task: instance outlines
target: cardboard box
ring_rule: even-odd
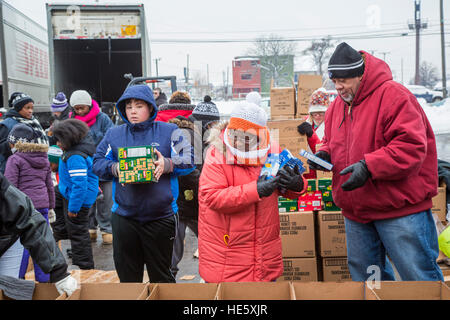
[[[119,168],[119,183],[140,183],[155,182],[157,181],[154,175],[155,166],[154,162],[156,161],[157,157],[153,146],[137,146],[135,147],[122,147],[118,148]]]
[[[316,170],[316,178],[319,179],[317,180],[326,178],[328,179],[332,179],[333,174],[332,171],[324,172],[326,171]]]
[[[317,211],[322,210],[322,194],[319,190],[314,192],[308,192],[298,198],[298,211],[302,212],[305,211]]]
[[[82,283],[79,289],[75,290],[66,300],[145,300],[150,295],[153,284],[145,283]]]
[[[282,275],[276,281],[318,281],[317,262],[317,258],[283,258],[283,262],[284,270]]]
[[[313,92],[322,86],[322,75],[299,75],[298,80],[298,86],[297,109],[297,115],[304,114],[309,114],[309,106],[310,98]]]
[[[219,300],[292,300],[290,282],[224,282],[219,284],[216,299]]]
[[[292,282],[293,296],[295,300],[365,300],[365,289],[364,282]]]
[[[341,281],[351,281],[351,275],[348,266],[347,257],[334,257],[332,258],[322,258],[322,264],[321,262],[322,269],[323,281],[327,282],[334,281],[332,282]]]
[[[376,288],[374,283],[365,282],[365,286],[366,300],[450,300],[450,289],[444,282],[434,281],[383,281],[379,283],[380,288]]]
[[[270,92],[270,107],[271,117],[289,116],[294,118],[296,111],[296,93],[294,87],[276,87],[278,88],[271,87]]]
[[[218,288],[218,283],[159,283],[154,285],[150,294],[146,300],[214,300],[216,296]]]
[[[315,243],[314,220],[313,212],[292,212],[288,213],[279,213],[280,221],[280,232],[282,243],[282,254],[283,258],[292,257],[315,257]]]
[[[54,283],[37,283],[36,281],[34,291],[32,296],[32,300],[64,300],[68,297],[65,293],[61,295],[58,292],[56,288]],[[9,297],[0,289],[0,300],[14,300]]]
[[[435,213],[438,217],[440,221],[446,221],[447,206],[446,199],[446,186],[442,186],[444,187],[438,187],[438,195],[437,195],[431,199],[433,204],[432,209],[432,213]]]
[[[271,135],[271,137],[280,139],[285,138],[297,137],[302,136],[300,137],[305,137],[304,135],[300,135],[297,130],[298,125],[299,125],[305,121],[303,120],[290,120],[284,119],[286,120],[272,120],[267,122],[267,127],[269,128]]]
[[[270,118],[272,120],[293,120],[296,118],[292,115],[282,115],[276,116],[278,115],[271,115]]]
[[[318,233],[320,252],[321,257],[342,257],[347,256],[347,252],[344,217],[340,211],[334,211],[329,212],[325,211],[320,211],[318,214]]]
[[[278,208],[280,213],[291,212],[297,212],[298,210],[298,201],[296,200],[279,200],[278,203]]]

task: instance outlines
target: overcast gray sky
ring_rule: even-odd
[[[272,33],[288,38],[309,36],[344,35],[374,32],[381,34],[400,34],[404,32],[414,34],[414,30],[408,30],[408,22],[414,19],[414,0],[317,0],[313,1],[293,0],[190,0],[181,0],[105,1],[99,0],[98,4],[131,3],[144,3],[150,40],[175,39],[251,39]],[[154,71],[155,64],[152,59],[159,58],[159,75],[175,75],[179,78],[183,78],[183,70],[189,53],[191,75],[198,73],[205,77],[208,64],[211,83],[221,84],[223,80],[223,72],[229,68],[231,81],[231,63],[234,56],[245,55],[252,43],[165,43],[151,42],[152,67]],[[385,57],[393,72],[395,80],[402,81],[401,62],[403,57],[403,78],[406,83],[414,77],[415,59],[415,36],[371,39],[347,39],[343,36],[342,39],[358,50],[374,51],[375,55],[381,58]],[[436,66],[441,74],[441,56],[439,28],[439,0],[421,0],[422,19],[428,21],[428,28],[424,32],[437,34],[421,36],[421,61],[426,60]],[[46,27],[45,3],[62,3],[42,0],[6,0],[12,5],[39,23]],[[444,16],[446,23],[446,42],[450,44],[450,1],[444,0]],[[311,62],[298,54],[294,70],[309,70],[313,68]],[[307,47],[310,42],[297,42],[297,53]],[[69,1],[63,3],[90,4],[96,1]],[[446,47],[446,58],[450,57],[450,47]]]

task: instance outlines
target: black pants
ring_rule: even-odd
[[[64,208],[63,197],[59,191],[58,186],[54,186],[55,196],[55,207],[54,209],[56,218],[55,222],[51,223],[51,226],[55,240],[56,241],[69,239],[68,234],[66,228],[64,214]]]
[[[121,282],[143,282],[144,263],[146,265],[149,278],[151,283],[174,283],[175,280],[170,270],[175,232],[175,216],[144,223],[113,213],[111,218],[113,237],[113,256],[116,269]]]
[[[63,210],[63,222],[60,217],[58,221],[58,216],[62,215],[56,213],[57,221],[57,229],[53,229],[55,241],[66,239],[70,239],[72,252],[72,264],[76,265],[81,269],[94,269],[94,263],[91,242],[89,234],[89,208],[82,207],[75,218],[70,218],[68,215],[68,201],[62,196]]]

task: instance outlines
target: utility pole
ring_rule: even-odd
[[[390,54],[390,52],[380,52],[380,54],[383,54],[383,60],[386,61],[386,54]]]
[[[416,52],[415,73],[415,84],[418,85],[420,81],[420,76],[419,72],[420,64],[420,30],[422,29],[426,29],[427,27],[427,23],[422,23],[421,20],[421,10],[420,8],[421,0],[415,0],[415,2],[414,23],[410,23],[409,25],[409,29],[417,31],[416,32]]]
[[[208,92],[210,88],[209,73],[209,64],[207,64],[207,82]]]
[[[441,46],[442,66],[442,80],[443,94],[443,98],[447,98],[446,78],[446,72],[445,51],[445,39],[444,26],[443,5],[443,0],[440,0],[440,21],[441,41]]]
[[[155,59],[156,71],[156,76],[158,77],[159,76],[158,69],[158,62],[162,59],[160,58],[155,58],[154,61]]]
[[[401,81],[404,86],[404,82],[403,73],[404,75],[403,68],[403,58],[401,58]]]

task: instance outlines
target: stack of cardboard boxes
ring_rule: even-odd
[[[333,202],[331,190],[331,178],[323,176],[319,179],[308,179],[308,188],[306,194],[301,196],[297,201],[279,197],[280,226],[284,272],[278,281],[351,281],[347,263],[347,254],[344,219],[340,210]],[[332,204],[326,207],[326,203]]]

